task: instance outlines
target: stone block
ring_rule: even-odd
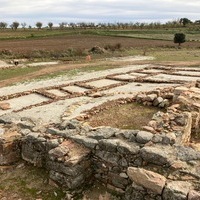
[[[142,186],[143,187],[152,191],[153,193],[158,194],[162,194],[163,189],[165,185],[166,179],[165,177],[157,173],[140,168],[130,167],[129,167],[127,171],[127,173],[130,179],[137,184]]]
[[[170,166],[176,158],[176,154],[175,150],[171,147],[169,146],[165,146],[158,145],[154,146],[150,146],[144,147],[140,150],[141,157],[142,157],[144,161],[155,164],[163,166],[162,165]]]
[[[152,139],[153,135],[151,132],[143,131],[139,131],[137,135],[136,136],[136,141],[140,143],[144,144],[148,142]]]
[[[0,165],[9,165],[14,163],[20,160],[21,156],[20,153],[21,146],[20,139],[21,141],[21,136],[18,132],[14,131],[13,132],[7,131],[0,137]]]
[[[157,106],[161,103],[162,103],[164,99],[161,97],[156,98],[153,102],[153,105],[156,106]]]

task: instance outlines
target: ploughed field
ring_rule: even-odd
[[[173,41],[152,40],[133,38],[122,37],[108,36],[86,35],[66,35],[62,36],[59,36],[39,38],[27,39],[21,39],[3,40],[1,41],[0,50],[1,51],[6,49],[11,51],[20,53],[21,52],[27,52],[37,50],[38,50],[60,51],[72,48],[79,49],[89,49],[95,46],[96,45],[103,47],[109,44],[110,45],[114,45],[117,43],[121,43],[123,48],[138,47],[160,47],[171,46],[175,47]],[[200,47],[200,42],[188,42],[181,45],[184,47]]]

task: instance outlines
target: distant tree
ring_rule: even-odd
[[[16,21],[12,23],[10,27],[15,30],[17,30],[17,29],[19,26],[19,22]]]
[[[21,22],[22,29],[23,27],[24,31],[27,25],[24,21],[22,24]]]
[[[181,23],[179,24],[183,24],[181,25],[185,26],[188,24],[192,23],[192,21],[187,18],[181,18],[179,22]]]
[[[63,22],[59,23],[59,25],[60,29],[64,29],[64,28],[66,25],[66,23],[64,22]]]
[[[0,22],[0,28],[3,29],[7,28],[8,24],[5,22]]]
[[[184,38],[186,38],[185,34],[181,33],[176,33],[174,36],[174,43],[178,43],[180,48],[181,43],[183,43],[187,40]]]
[[[52,31],[53,24],[54,23],[50,22],[49,21],[48,26]]]
[[[36,26],[38,29],[38,30],[41,29],[43,24],[41,23],[43,22],[38,22],[37,21]]]

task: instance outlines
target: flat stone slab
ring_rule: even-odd
[[[57,96],[61,96],[59,97],[70,95],[68,93],[57,89],[53,89],[51,90],[47,90],[48,93],[51,93]]]
[[[137,73],[133,72],[129,74],[136,77],[142,77],[147,76],[147,74],[141,73]]]
[[[70,92],[83,93],[89,90],[89,89],[84,88],[77,86],[66,86],[68,87],[63,87],[63,89]]]
[[[144,78],[144,80],[148,81],[148,80],[163,81],[163,82],[166,81],[183,81],[187,82],[194,81],[198,79],[199,79],[199,77],[183,76],[174,75],[162,74],[158,74],[160,75],[151,76],[153,77]]]
[[[113,80],[106,79],[102,79],[100,80],[94,81],[86,83],[87,85],[99,88],[112,85],[117,84],[122,82]]]
[[[11,99],[6,101],[6,102],[10,104],[10,109],[11,107],[10,111],[13,110],[18,110],[23,108],[29,106],[44,102],[44,101],[48,101],[50,99],[48,98],[38,94],[29,94],[31,95],[27,95],[16,98]],[[0,115],[5,113],[7,111],[0,111]]]
[[[121,75],[114,76],[114,78],[126,80],[133,80],[137,77],[131,74],[123,74]]]
[[[142,91],[146,91],[155,90],[157,88],[163,88],[178,85],[176,84],[159,84],[159,85],[156,83],[147,83],[131,82],[133,83],[129,83],[125,85],[109,89],[109,90],[104,91],[105,94],[114,93],[133,93],[135,94],[141,91],[142,93]]]
[[[198,71],[177,71],[177,72],[175,72],[175,75],[177,73],[177,74],[183,74],[183,75],[200,76],[200,71],[199,72]],[[200,69],[199,69],[200,70]]]

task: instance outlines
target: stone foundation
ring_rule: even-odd
[[[47,169],[49,173],[49,179],[64,189],[75,190],[82,188],[87,184],[91,184],[95,179],[104,184],[110,189],[118,193],[125,200],[154,200],[178,200],[196,200],[200,199],[200,177],[199,173],[200,165],[200,152],[190,142],[191,134],[194,133],[198,134],[199,126],[199,114],[200,88],[188,86],[183,88],[173,88],[163,91],[153,91],[149,93],[141,93],[127,101],[136,101],[144,104],[162,107],[166,108],[166,112],[157,112],[144,130],[123,130],[107,127],[101,127],[93,128],[82,124],[78,120],[64,121],[60,124],[43,126],[37,120],[23,119],[16,115],[5,115],[0,117],[1,126],[0,155],[0,165],[6,165],[14,163],[21,158],[26,161],[38,167],[42,167]],[[9,130],[15,130],[14,136],[9,136]]]

